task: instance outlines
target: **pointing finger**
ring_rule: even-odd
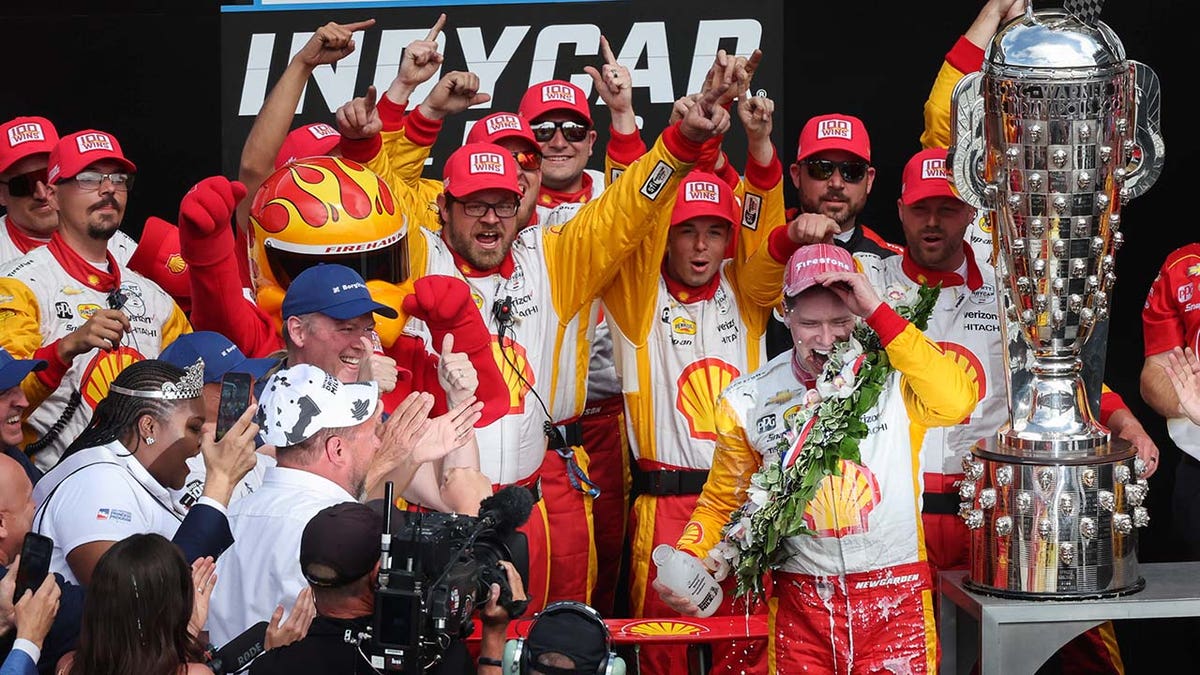
[[[446,13],[440,14],[438,19],[430,30],[425,39],[427,41],[435,41],[443,28],[446,20]]]
[[[603,58],[605,59],[606,64],[613,65],[617,64],[616,58],[606,37],[602,35],[600,39],[600,44]]]
[[[362,21],[344,24],[344,28],[349,31],[352,32],[372,27],[375,23],[375,18],[371,18]]]

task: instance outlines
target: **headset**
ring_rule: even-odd
[[[574,614],[599,626],[604,636],[606,656],[600,663],[596,671],[597,675],[626,675],[626,663],[614,651],[610,633],[600,614],[591,606],[575,601],[557,601],[550,604],[536,614],[529,631],[543,617],[554,614]],[[531,663],[531,653],[525,648],[526,638],[511,639],[506,643],[502,663],[502,672],[506,675],[523,675],[536,665]]]

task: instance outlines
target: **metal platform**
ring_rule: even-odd
[[[940,610],[938,631],[942,649],[941,672],[946,675],[967,674],[978,658],[981,675],[1031,675],[1062,646],[1081,633],[1108,620],[1171,618],[1200,616],[1200,562],[1140,564],[1138,569],[1146,582],[1145,589],[1135,594],[1105,599],[1069,601],[1043,600],[1019,600],[983,595],[963,588],[966,571],[944,572],[939,577]]]

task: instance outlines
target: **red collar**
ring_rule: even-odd
[[[41,246],[46,245],[49,240],[38,239],[27,234],[16,224],[10,214],[5,220],[6,230],[10,239],[19,250],[23,253],[27,253],[32,250]]]
[[[495,274],[499,274],[506,279],[510,278],[514,270],[515,266],[512,256],[511,249],[499,265],[495,268],[488,270],[477,270],[468,262],[454,251],[448,247],[453,258],[456,267],[460,273],[469,278],[478,278],[487,277]]]
[[[908,249],[903,253],[902,268],[906,276],[914,281],[931,286],[937,285],[939,283],[944,287],[951,287],[965,284],[969,290],[974,291],[979,289],[983,282],[981,274],[970,247],[966,246],[964,241],[964,250],[967,268],[967,277],[964,283],[963,277],[955,272],[946,272],[924,269],[911,259]]]
[[[537,205],[551,209],[561,204],[568,203],[578,203],[583,204],[588,202],[592,196],[593,180],[590,174],[584,172],[581,176],[581,189],[573,192],[559,191],[543,186],[540,191]]]
[[[53,256],[71,277],[92,289],[102,292],[108,292],[120,287],[120,268],[110,252],[106,251],[106,259],[110,272],[103,271],[85,259],[67,245],[58,232],[54,232],[47,246]]]
[[[684,304],[690,304],[701,301],[713,299],[720,282],[720,271],[713,275],[708,283],[700,287],[687,286],[675,280],[668,275],[665,267],[666,263],[665,257],[661,269],[661,275],[665,282],[668,291],[675,299]]]

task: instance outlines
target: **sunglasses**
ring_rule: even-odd
[[[541,169],[543,156],[540,152],[532,151],[521,151],[517,152],[512,152],[512,156],[522,170],[531,171],[535,171]]]
[[[37,183],[48,184],[48,176],[47,169],[42,169],[14,176],[8,180],[0,182],[8,186],[9,194],[14,197],[25,197],[33,195],[36,190]]]
[[[549,142],[554,136],[556,131],[560,131],[566,141],[575,143],[584,141],[587,137],[590,127],[583,123],[567,120],[562,121],[547,121],[531,125],[532,132],[536,140],[540,143]]]
[[[869,167],[869,163],[862,161],[852,161],[836,162],[828,160],[804,160],[808,175],[815,180],[827,180],[832,176],[835,169],[840,173],[843,180],[848,183],[860,183],[865,177]]]

